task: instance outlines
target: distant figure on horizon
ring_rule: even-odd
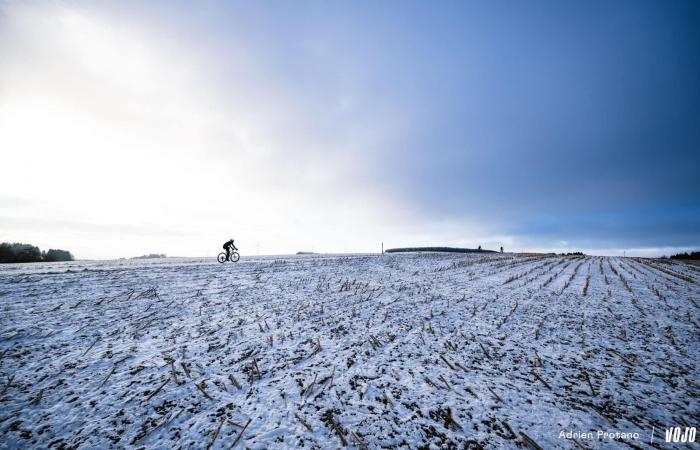
[[[504,249],[502,245],[500,248],[500,252],[503,253],[504,251]]]
[[[481,251],[482,249],[480,245],[478,247],[478,251]]]
[[[231,239],[223,244],[223,249],[226,250],[226,259],[228,260],[230,256],[230,252],[233,250],[239,250],[235,247],[234,243],[234,239],[232,237]]]

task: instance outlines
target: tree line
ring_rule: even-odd
[[[420,247],[400,248],[396,248],[388,249],[384,252],[388,253],[411,252],[439,252],[462,253],[496,253],[492,250],[482,250],[481,246],[479,246],[478,249],[459,248],[447,247]]]
[[[31,244],[15,243],[8,243],[4,242],[0,244],[0,263],[12,263],[43,262],[73,261],[74,257],[69,251],[57,249],[50,249],[47,251],[42,251],[37,247]]]
[[[681,253],[675,254],[670,256],[670,259],[691,260],[700,260],[700,251],[693,251],[695,252],[687,253]]]

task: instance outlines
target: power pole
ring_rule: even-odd
[[[384,246],[383,241],[381,244],[382,254],[384,254]]]

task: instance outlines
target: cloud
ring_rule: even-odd
[[[124,251],[199,255],[232,234],[251,248],[260,241],[264,252],[375,250],[383,239],[389,245],[478,245],[527,249],[566,245],[603,249],[689,246],[697,242],[699,184],[696,180],[699,106],[697,8],[682,4],[548,5],[542,8],[504,8],[497,5],[397,5],[210,3],[195,6],[164,3],[9,3],[3,4],[0,19],[0,144],[4,166],[14,168],[0,177],[0,196],[27,199],[4,214],[0,234],[12,240],[54,239],[81,243],[73,251],[80,256],[123,256]]]
[[[91,237],[84,247],[70,248],[80,256],[121,256],[126,249],[145,247],[167,235],[163,253],[201,254],[203,248],[218,248],[218,241],[233,234],[250,245],[262,240],[268,252],[293,251],[311,246],[331,250],[355,250],[378,246],[376,228],[381,221],[402,216],[401,207],[367,175],[365,152],[379,146],[385,132],[378,124],[360,127],[352,117],[342,123],[327,114],[345,115],[352,102],[349,96],[334,105],[318,105],[268,77],[252,57],[232,58],[244,54],[231,45],[228,53],[197,53],[187,40],[163,42],[158,36],[171,32],[150,29],[122,19],[58,4],[43,5],[11,4],[4,17],[2,56],[7,63],[0,77],[4,89],[0,94],[0,147],[7,167],[15,168],[0,181],[0,192],[9,196],[20,194],[36,202],[33,213],[4,218],[2,226],[9,239],[44,239],[53,232],[59,242],[82,233]],[[178,229],[188,230],[185,237],[173,232]]]

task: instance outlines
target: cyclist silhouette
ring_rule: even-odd
[[[233,250],[239,250],[235,247],[234,243],[234,239],[230,239],[230,240],[224,243],[223,245],[223,249],[226,250],[226,259],[228,260],[230,256],[230,252]]]

